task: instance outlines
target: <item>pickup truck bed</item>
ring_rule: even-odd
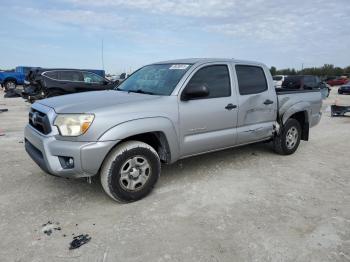
[[[282,124],[292,115],[296,112],[303,111],[309,114],[305,115],[306,119],[309,124],[309,127],[312,127],[319,123],[321,116],[320,110],[321,106],[320,100],[321,98],[321,94],[319,90],[297,90],[293,89],[277,88],[276,91],[278,103],[278,115]]]

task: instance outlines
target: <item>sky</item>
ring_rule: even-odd
[[[342,67],[350,65],[350,0],[192,0],[45,0],[0,0],[0,68],[6,69],[21,65],[48,67],[87,68],[99,69],[103,67],[109,73],[118,73],[135,70],[141,66],[154,62],[171,59],[195,57],[219,57],[258,61],[279,68],[293,67],[297,69],[304,67],[320,66],[327,63]],[[102,61],[102,41],[103,45],[103,64]]]

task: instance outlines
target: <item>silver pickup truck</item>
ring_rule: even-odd
[[[262,141],[272,141],[274,150],[280,154],[287,155],[295,152],[301,140],[309,140],[309,128],[319,123],[321,116],[321,95],[319,91],[306,91],[282,89],[275,89],[269,70],[264,64],[253,62],[230,59],[184,59],[161,62],[145,66],[134,73],[114,90],[89,92],[50,98],[34,103],[29,113],[29,122],[25,129],[25,148],[33,160],[47,173],[58,176],[70,178],[91,177],[99,174],[104,189],[109,196],[115,200],[126,202],[138,200],[149,194],[157,181],[161,171],[161,163],[171,164],[180,159],[196,155]]]

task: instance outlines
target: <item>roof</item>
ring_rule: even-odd
[[[153,64],[200,64],[212,62],[231,62],[233,61],[237,63],[250,64],[257,64],[261,65],[261,63],[252,61],[240,60],[235,59],[231,58],[227,59],[229,58],[187,58],[183,59],[179,59],[164,61],[158,62]]]

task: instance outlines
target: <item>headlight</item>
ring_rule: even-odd
[[[59,114],[56,118],[54,122],[54,125],[58,127],[59,131],[62,136],[78,136],[83,134],[87,131],[94,119],[94,115],[90,114]]]

